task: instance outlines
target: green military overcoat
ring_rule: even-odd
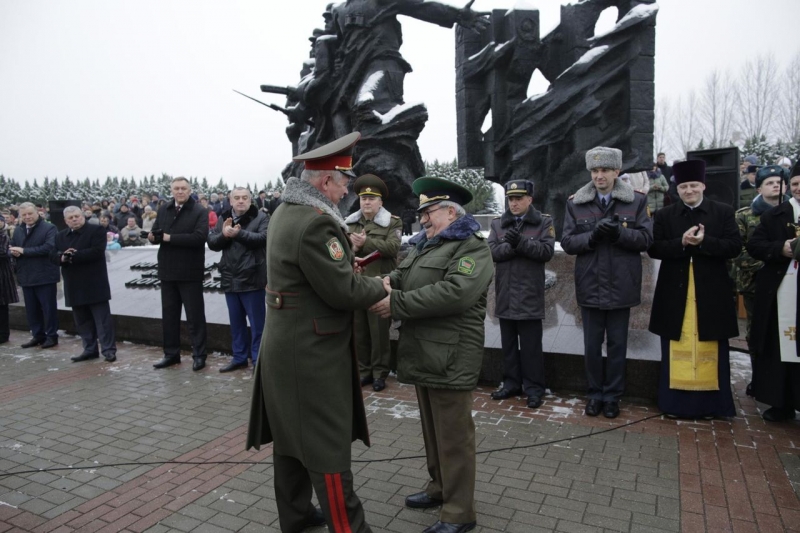
[[[469,214],[456,221],[428,242],[422,232],[410,240],[415,246],[404,261],[389,276],[393,290],[390,301],[392,318],[402,321],[398,346],[398,381],[433,388],[456,390],[474,390],[477,384],[483,359],[485,332],[484,320],[486,311],[487,291],[492,279],[494,266],[489,246],[479,230],[480,226]]]
[[[357,437],[369,445],[367,425],[352,344],[353,309],[365,308],[386,296],[380,279],[354,274],[352,253],[346,235],[346,227],[336,208],[309,183],[293,178],[288,181],[283,196],[284,201],[271,219],[267,247],[267,269],[269,273],[267,292],[268,313],[255,373],[247,445],[247,449],[272,442],[275,453],[296,458],[310,471],[327,473],[347,471],[350,467],[351,444]]]

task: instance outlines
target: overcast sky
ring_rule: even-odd
[[[22,181],[45,177],[81,179],[161,174],[207,177],[214,184],[221,176],[229,183],[263,183],[276,178],[292,154],[284,133],[285,117],[231,92],[233,88],[281,106],[284,98],[260,93],[259,84],[295,85],[303,60],[308,57],[310,31],[323,25],[321,14],[329,0],[41,0],[0,0],[0,174]],[[794,26],[800,18],[800,0],[662,0],[657,20],[656,95],[675,95],[701,83],[704,76],[713,68],[738,69],[746,59],[772,51],[782,66],[799,50]],[[427,103],[430,119],[419,139],[423,159],[451,160],[456,156],[456,127],[454,89],[454,31],[400,16],[405,41],[401,52],[414,68],[405,81],[405,101]],[[537,0],[543,32],[559,23],[561,0]],[[512,7],[516,0],[476,0],[474,10]],[[547,87],[539,85],[532,90],[539,93]]]

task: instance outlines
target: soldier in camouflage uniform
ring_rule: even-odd
[[[748,253],[745,247],[759,223],[761,215],[769,209],[777,205],[785,191],[785,184],[788,178],[786,171],[781,166],[771,165],[762,168],[757,172],[755,182],[758,193],[751,205],[739,209],[736,213],[735,218],[743,245],[741,254],[733,262],[732,274],[736,284],[736,291],[743,296],[747,320],[746,336],[752,360],[753,354],[753,349],[750,343],[751,320],[754,313],[755,297],[755,274],[763,266],[763,262],[752,258]]]

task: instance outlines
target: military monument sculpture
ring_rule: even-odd
[[[389,189],[389,196],[385,206],[390,212],[399,213],[413,201],[410,182],[424,174],[424,166],[417,144],[417,139],[429,116],[424,103],[406,103],[403,99],[403,79],[412,69],[399,52],[402,41],[402,31],[396,16],[403,15],[449,28],[456,24],[462,29],[481,31],[489,25],[484,13],[472,11],[473,0],[461,9],[431,0],[347,0],[341,3],[329,4],[324,14],[325,30],[316,30],[312,40],[311,59],[304,64],[300,83],[295,87],[279,87],[262,85],[262,91],[286,95],[290,122],[286,132],[292,142],[293,155],[306,152],[353,131],[359,131],[363,134],[354,154],[354,172],[360,175],[368,173],[376,174],[384,179]],[[290,164],[283,170],[284,179],[299,175],[302,165]],[[344,201],[340,206],[346,211],[350,204]]]
[[[310,58],[304,62],[300,82],[292,87],[261,85],[262,91],[287,96],[286,109],[272,107],[288,115],[290,122],[286,132],[292,144],[292,155],[306,152],[354,130],[363,134],[354,156],[356,174],[374,173],[385,179],[390,193],[385,207],[398,214],[413,201],[409,184],[425,170],[416,142],[429,116],[424,104],[403,101],[403,79],[412,68],[399,53],[402,37],[398,14],[447,27],[456,26],[458,161],[462,168],[483,168],[486,178],[504,185],[508,180],[529,179],[536,183],[535,206],[553,216],[559,238],[566,199],[586,181],[584,153],[595,145],[616,147],[624,151],[623,172],[649,168],[653,154],[655,23],[658,7],[653,0],[585,0],[561,7],[561,24],[541,38],[538,11],[521,2],[513,9],[482,13],[471,10],[474,0],[461,9],[430,0],[348,0],[328,5],[324,14],[325,28],[313,31]],[[617,25],[600,36],[593,33],[602,12],[611,6],[618,9]],[[546,93],[528,97],[527,90],[536,69],[552,84]],[[283,171],[284,178],[300,175],[302,164],[290,163]],[[480,130],[490,112],[493,125],[486,132]],[[353,198],[339,205],[346,212]]]
[[[478,34],[456,30],[458,160],[461,167],[483,167],[487,178],[502,184],[510,180],[531,179],[537,185],[534,197],[537,208],[553,215],[559,238],[566,199],[587,181],[583,154],[590,148],[599,145],[620,148],[624,154],[623,171],[642,170],[651,165],[653,155],[655,20],[658,9],[653,0],[585,0],[561,7],[561,24],[543,38],[539,36],[539,12],[534,9],[493,10],[490,26]],[[614,28],[602,35],[594,35],[594,29],[603,9],[617,6],[619,17]],[[546,93],[527,97],[527,87],[536,68],[552,84]],[[488,113],[492,113],[492,127],[483,133],[481,128]]]

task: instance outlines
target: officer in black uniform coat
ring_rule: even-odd
[[[755,310],[751,330],[751,342],[757,351],[753,363],[753,392],[757,400],[772,407],[761,414],[767,421],[781,421],[795,418],[795,410],[800,409],[800,363],[782,362],[779,341],[781,333],[778,328],[777,292],[791,262],[796,258],[797,238],[800,233],[800,221],[797,217],[800,210],[800,164],[795,164],[790,181],[791,199],[763,213],[760,222],[746,246],[751,257],[764,261],[764,266],[756,273],[756,293]],[[794,339],[797,344],[797,329],[800,325],[796,313]],[[796,353],[800,354],[800,344]],[[800,304],[800,295],[796,303]]]

